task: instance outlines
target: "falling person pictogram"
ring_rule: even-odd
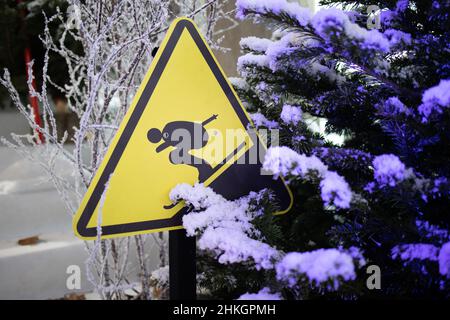
[[[155,128],[151,128],[147,133],[148,140],[152,143],[158,143],[164,141],[156,147],[156,152],[159,153],[169,147],[175,147],[169,154],[169,160],[172,164],[177,165],[182,164],[194,167],[198,172],[198,182],[204,182],[224,164],[236,154],[240,150],[245,146],[245,141],[241,144],[217,166],[213,168],[206,160],[195,156],[188,151],[201,149],[206,146],[209,140],[209,135],[204,126],[217,119],[218,115],[216,114],[201,122],[181,121],[175,121],[167,123],[162,130]],[[177,203],[163,206],[166,209],[172,209]]]

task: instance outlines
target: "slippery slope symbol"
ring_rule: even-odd
[[[172,24],[151,65],[101,164],[94,177],[74,218],[74,232],[82,239],[94,239],[97,235],[97,223],[101,220],[102,238],[124,236],[182,228],[181,217],[187,212],[182,203],[170,204],[169,191],[179,183],[190,183],[201,182],[226,198],[233,199],[264,188],[272,188],[284,213],[291,207],[292,197],[287,187],[281,179],[275,180],[270,176],[260,175],[261,164],[237,164],[238,160],[248,156],[256,148],[264,148],[256,134],[249,134],[247,128],[251,125],[250,120],[210,50],[191,20],[182,18]],[[201,133],[202,139],[186,140],[173,138],[173,132],[178,129]],[[235,147],[230,150],[224,140],[216,137],[226,135],[227,130],[240,133],[234,136]],[[104,201],[100,209],[99,204],[104,193]],[[180,147],[187,143],[187,148]]]

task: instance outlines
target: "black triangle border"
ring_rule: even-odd
[[[128,142],[129,141],[140,118],[143,113],[152,94],[179,40],[182,33],[185,29],[189,32],[228,99],[245,128],[247,128],[250,123],[245,113],[212,55],[198,31],[191,21],[186,19],[182,19],[177,22],[171,35],[167,42],[147,83],[112,153],[110,158],[101,175],[76,225],[76,229],[80,236],[88,238],[93,238],[97,236],[97,227],[88,228],[87,226],[104,191],[105,186],[110,176],[114,171]],[[119,236],[128,233],[139,232],[165,228],[182,226],[182,216],[187,212],[187,208],[181,208],[172,218],[137,222],[116,225],[102,226],[102,236],[111,236],[115,235]],[[250,135],[256,144],[258,138],[254,135]]]

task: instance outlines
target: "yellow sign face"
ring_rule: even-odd
[[[182,202],[172,205],[168,194],[177,184],[201,182],[226,198],[233,199],[264,188],[273,188],[284,213],[291,207],[292,197],[283,180],[261,175],[260,161],[250,164],[238,160],[248,159],[250,152],[261,146],[257,135],[249,134],[250,120],[210,50],[193,23],[187,19],[178,19],[171,26],[159,50],[87,191],[74,220],[73,226],[76,235],[83,239],[95,239],[97,235],[97,225],[101,225],[101,238],[107,238],[178,229],[182,228],[181,218],[187,211]]]

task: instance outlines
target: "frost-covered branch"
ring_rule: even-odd
[[[266,243],[266,239],[255,226],[255,220],[266,214],[272,214],[272,212],[263,212],[262,203],[267,195],[265,190],[230,202],[201,184],[192,185],[180,184],[171,191],[171,197],[173,201],[185,200],[192,211],[183,217],[183,224],[189,236],[197,236],[199,249],[207,251],[215,256],[220,264],[243,264],[249,268],[262,271],[270,278],[271,271],[275,271],[275,278],[268,282],[274,291],[287,285],[296,288],[304,281],[311,285],[324,288],[328,290],[337,290],[342,282],[355,280],[356,270],[365,264],[364,258],[357,248],[351,248],[347,250],[329,249],[322,249],[304,253],[294,252],[284,253]],[[266,288],[261,293],[263,297],[281,299],[279,294],[269,295],[270,290]],[[244,296],[240,298],[250,298],[254,295]]]
[[[66,12],[57,8],[55,16],[48,17],[44,14],[44,32],[40,36],[44,49],[43,69],[39,71],[43,80],[39,88],[34,89],[32,82],[35,76],[33,72],[33,61],[28,66],[28,89],[30,96],[37,97],[41,108],[43,126],[36,124],[31,107],[23,103],[11,80],[8,70],[4,70],[0,80],[0,84],[6,88],[14,104],[27,121],[34,134],[12,135],[10,140],[2,137],[2,142],[41,166],[54,184],[70,215],[74,214],[129,106],[152,60],[151,52],[158,47],[172,19],[177,16],[187,16],[195,20],[211,43],[218,43],[220,31],[216,26],[217,22],[229,18],[229,13],[223,10],[225,2],[217,0],[201,1],[177,1],[178,9],[173,11],[172,1],[147,0],[93,1],[68,0],[69,6]],[[88,278],[93,287],[106,299],[125,299],[124,289],[137,290],[138,284],[130,280],[132,267],[129,262],[130,246],[135,245],[138,264],[141,298],[149,299],[151,294],[148,265],[148,256],[145,251],[145,236],[136,236],[132,242],[128,238],[116,240],[97,240],[92,243],[84,243],[89,257],[86,263]],[[79,120],[72,141],[68,141],[68,133],[58,136],[57,124],[49,92],[50,87],[60,92],[67,100],[69,110],[77,116]],[[49,77],[48,70],[52,55],[60,56],[68,71],[68,77],[63,85]],[[166,260],[165,238],[161,235],[155,243],[162,248],[160,259],[163,264]],[[59,24],[58,36],[51,33],[50,24]],[[37,134],[41,134],[47,143],[41,145],[37,143]],[[56,168],[64,162],[64,174]]]

